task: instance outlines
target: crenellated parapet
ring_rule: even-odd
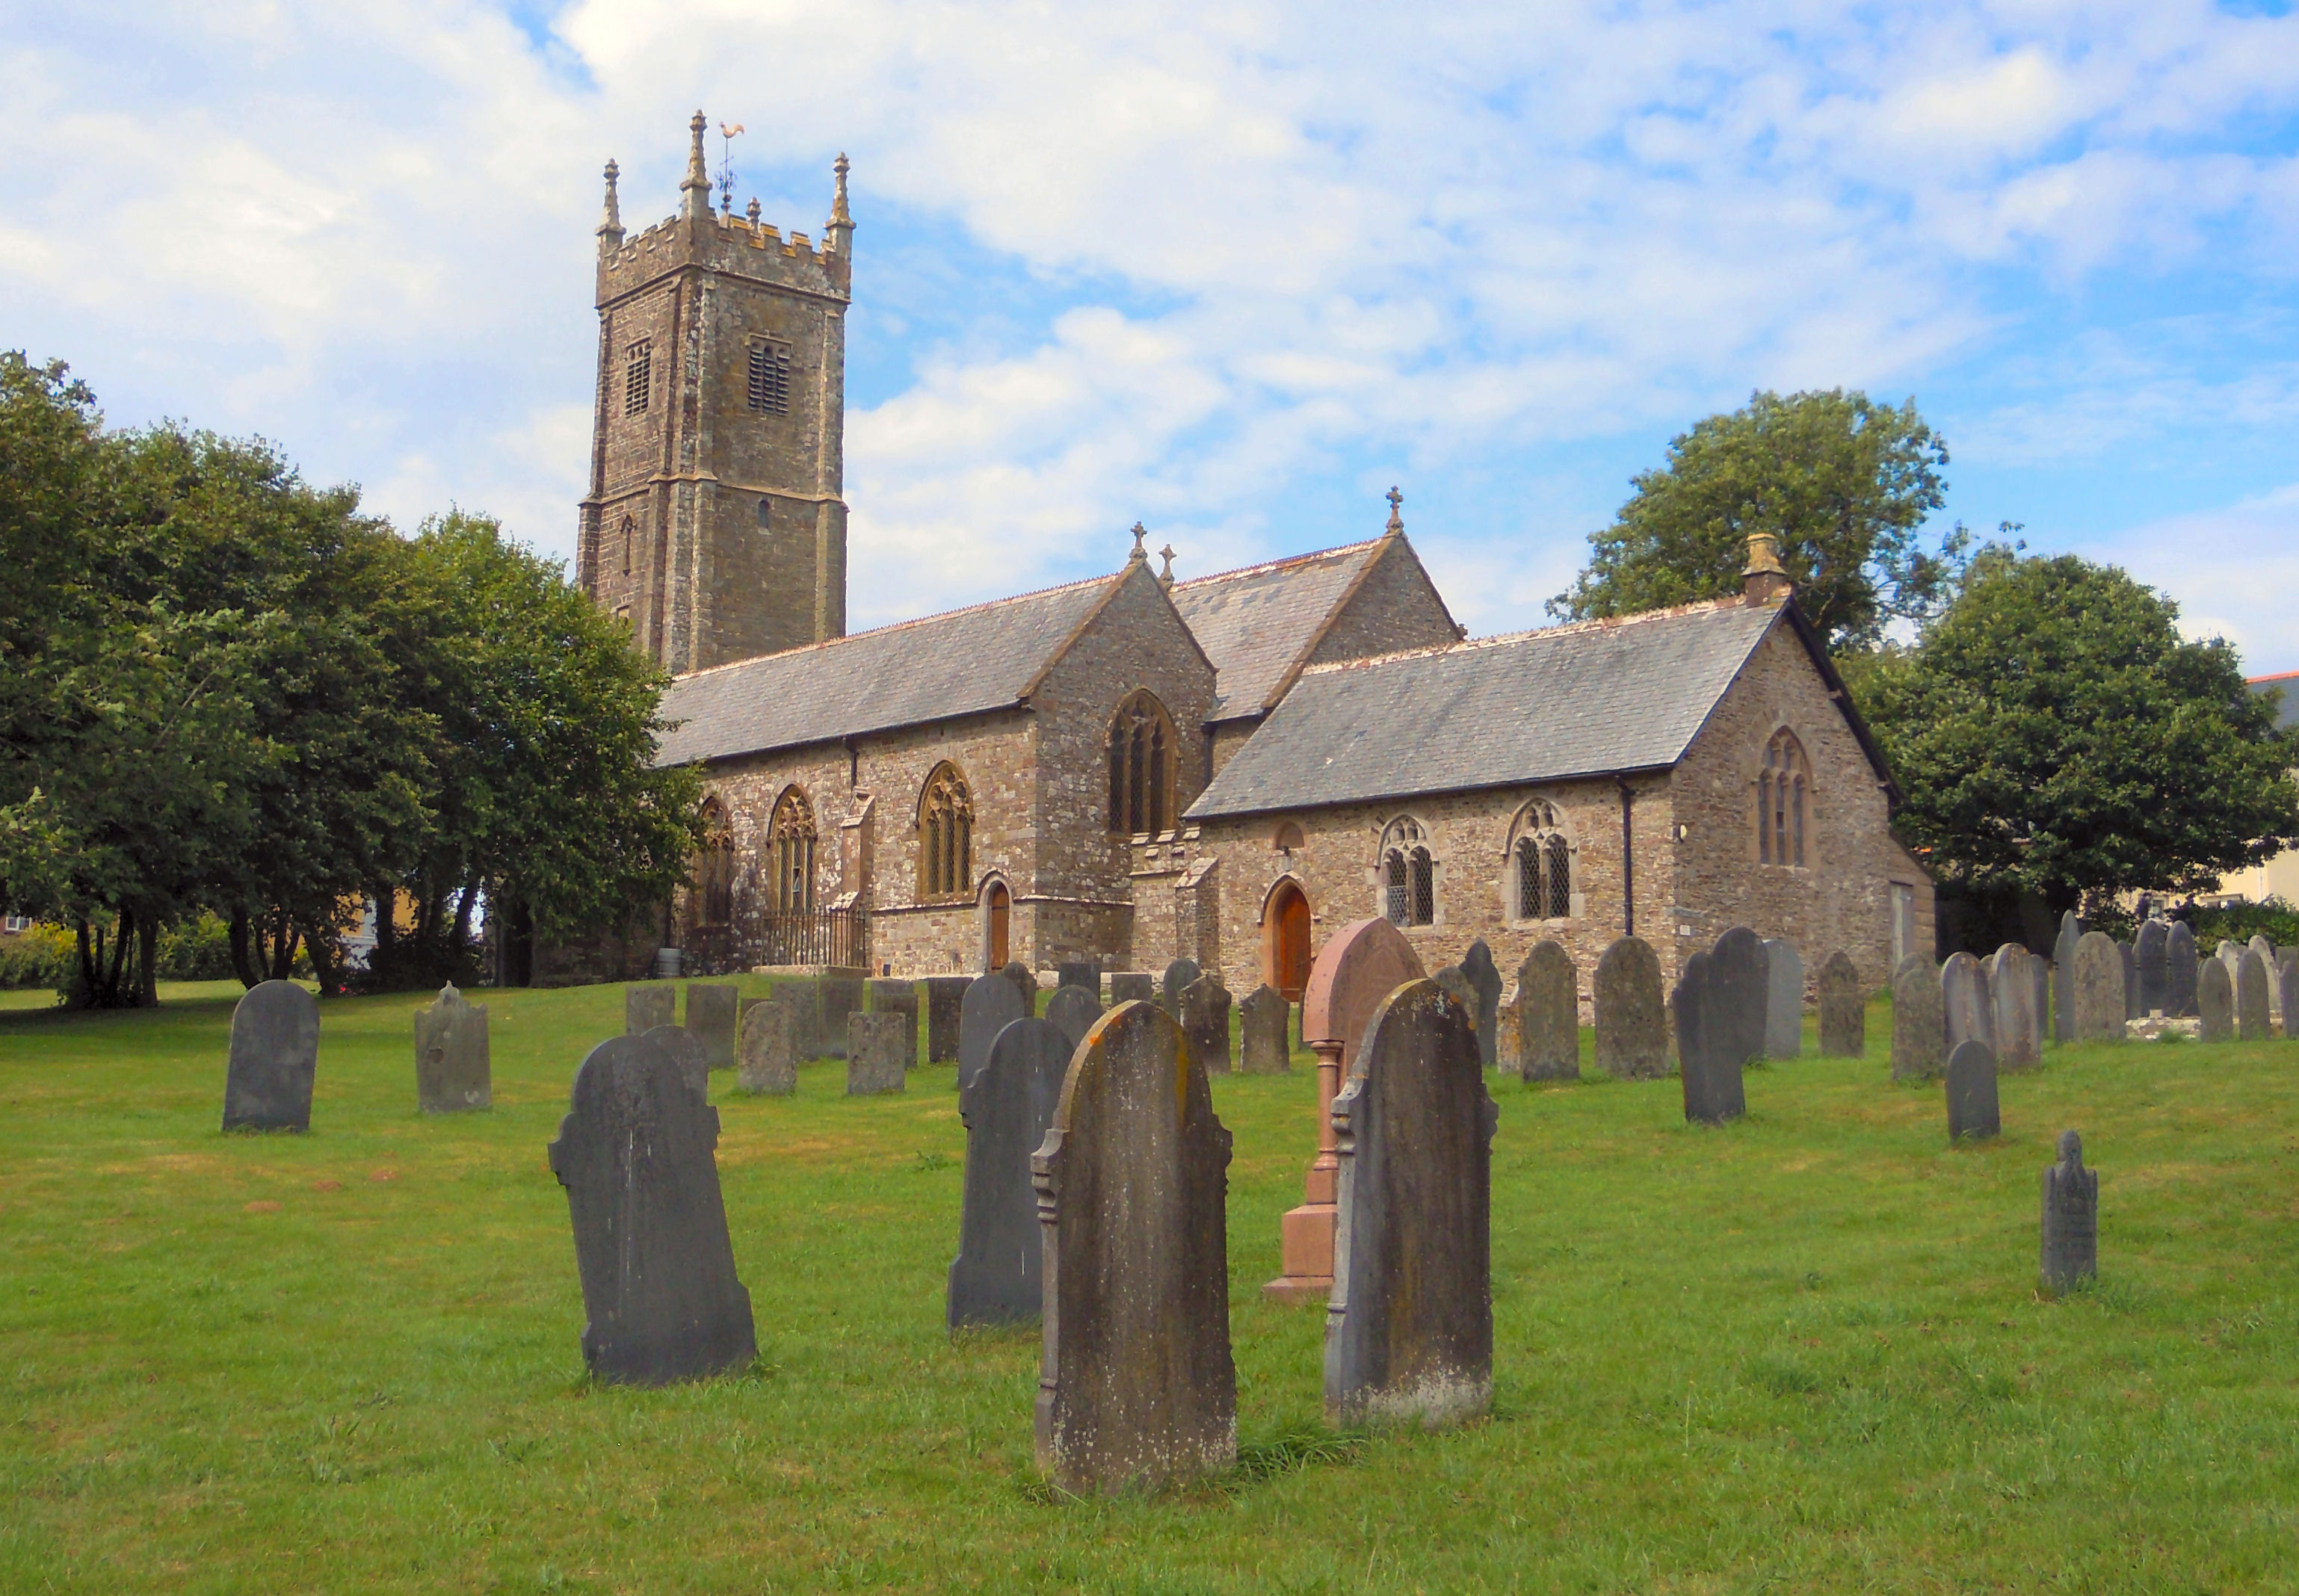
[[[737,216],[712,215],[698,221],[682,215],[672,217],[611,244],[602,240],[597,275],[597,304],[602,308],[669,273],[687,267],[699,267],[842,302],[851,298],[851,258],[825,245],[818,249],[804,232],[793,231],[785,237],[774,225]]]

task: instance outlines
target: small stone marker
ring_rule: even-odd
[[[1051,1019],[1017,1019],[993,1038],[984,1066],[959,1093],[959,1114],[967,1132],[959,1249],[949,1271],[946,1313],[948,1327],[1034,1321],[1042,1311],[1042,1233],[1030,1162],[1050,1126],[1075,1047]],[[1082,988],[1058,989],[1055,1003],[1067,992],[1084,996]]]
[[[1548,939],[1534,946],[1517,972],[1516,1021],[1517,1054],[1513,1065],[1522,1079],[1528,1081],[1578,1080],[1580,1073],[1577,976],[1571,956],[1558,942]]]
[[[2165,1014],[2174,1017],[2196,1015],[2198,960],[2192,929],[2186,922],[2172,922],[2166,936],[2166,958]]]
[[[998,973],[1013,984],[1022,1000],[1024,1016],[1035,1016],[1039,988],[1035,974],[1021,961],[1010,961]]]
[[[1744,1016],[1739,1012],[1747,999],[1733,980],[1742,972],[1720,973],[1718,955],[1704,952],[1691,955],[1672,996],[1685,1117],[1690,1122],[1721,1124],[1746,1114],[1742,1068],[1761,1051],[1761,1022],[1756,1028],[1756,1047],[1747,1046]],[[1757,987],[1759,1005],[1764,992]]]
[[[1475,997],[1470,1008],[1483,1069],[1496,1069],[1498,1058],[1498,1018],[1504,981],[1489,947],[1481,938],[1472,942],[1459,965]]]
[[[2282,955],[2277,968],[2277,986],[2281,1005],[2283,1034],[2287,1040],[2299,1034],[2299,952],[2287,952]]]
[[[2166,947],[2169,928],[2162,920],[2149,919],[2139,927],[2135,940],[2135,965],[2139,985],[2139,1005],[2142,1015],[2168,1012],[2166,1005],[2167,965]]]
[[[1960,951],[1950,955],[1941,967],[1940,979],[1946,1046],[1950,1054],[1967,1039],[1994,1043],[1994,1005],[1987,969],[1971,954]]]
[[[1099,1004],[1100,991],[1100,976],[1099,964],[1090,961],[1062,961],[1057,965],[1058,988],[1074,987],[1086,988]]]
[[[637,1036],[657,1028],[676,1023],[676,987],[670,982],[635,984],[626,988],[626,1034]]]
[[[2279,965],[2279,954],[2271,941],[2262,933],[2255,933],[2247,945],[2251,951],[2260,955],[2267,979],[2270,1020],[2280,1021],[2283,1014],[2275,976]],[[2240,973],[2238,970],[2238,1008],[2240,1012]]]
[[[929,1063],[953,1062],[959,1057],[962,1004],[970,983],[970,978],[960,976],[926,977],[927,1036]]]
[[[1493,1335],[1490,1292],[1490,1145],[1499,1112],[1483,1084],[1483,1066],[1467,1013],[1443,997],[1432,980],[1399,987],[1377,1010],[1348,1081],[1332,1105],[1340,1159],[1334,1282],[1328,1306],[1324,1391],[1328,1418],[1333,1424],[1411,1423],[1431,1429],[1484,1412],[1490,1405]]]
[[[2235,1040],[2234,994],[2225,963],[2215,957],[2202,963],[2199,970],[2197,999],[2200,1021],[2200,1041],[2209,1044]]]
[[[738,1370],[756,1359],[751,1299],[736,1276],[715,1158],[718,1112],[690,1089],[681,1067],[653,1041],[670,1028],[660,1027],[643,1036],[613,1038],[594,1047],[576,1073],[570,1107],[549,1151],[550,1167],[567,1191],[586,1319],[581,1344],[591,1373],[608,1383],[653,1385]]]
[[[972,1076],[986,1064],[990,1047],[999,1032],[1016,1020],[1029,1017],[1017,986],[1001,974],[979,977],[968,986],[962,1005],[958,1063],[958,1087],[962,1091]]]
[[[1950,1057],[1946,1076],[1946,1101],[1950,1142],[1993,1138],[2001,1133],[1996,1060],[1988,1044],[1974,1038],[1959,1045]]]
[[[1072,1051],[1079,1045],[1104,1012],[1099,1001],[1098,989],[1076,985],[1059,986],[1048,1002],[1043,1020],[1057,1027],[1067,1039]]]
[[[2126,1006],[2121,955],[2112,939],[2099,931],[2088,931],[2079,939],[2075,957],[2076,1039],[2080,1042],[2123,1040]]]
[[[2053,975],[2053,1036],[2057,1042],[2069,1043],[2076,1040],[2074,972],[2077,948],[2082,933],[2080,924],[2072,910],[2063,913],[2052,952]]]
[[[1179,1018],[1181,992],[1191,983],[1198,980],[1203,972],[1196,962],[1187,958],[1178,958],[1170,963],[1164,972],[1157,1001],[1170,1015]]]
[[[1158,995],[1157,978],[1149,972],[1112,972],[1109,980],[1111,1008],[1128,1001],[1156,1002]]]
[[[1864,1057],[1865,1002],[1855,964],[1845,949],[1837,949],[1822,965],[1816,980],[1819,1013],[1819,1049],[1822,1056]]]
[[[1249,1074],[1290,1074],[1290,1005],[1279,990],[1266,984],[1257,988],[1239,1005],[1242,1071]]]
[[[487,1007],[473,1006],[451,982],[443,988],[436,1002],[416,1012],[414,1023],[419,1107],[426,1113],[486,1110],[492,1105]]]
[[[1074,1493],[1146,1488],[1229,1467],[1236,1457],[1236,1387],[1229,1331],[1225,1198],[1232,1137],[1214,1115],[1208,1078],[1171,1016],[1155,1005],[1130,1003],[1110,1012],[1071,1061],[1054,1121],[1032,1163],[1043,1237],[1043,1340],[1035,1424],[1038,1463]]]
[[[1722,1001],[1721,1015],[1730,1048],[1743,1068],[1764,1058],[1765,1022],[1769,992],[1768,954],[1765,943],[1748,927],[1738,926],[1725,931],[1711,952],[1711,988]]]
[[[643,1038],[662,1051],[678,1067],[681,1077],[701,1099],[707,1101],[709,1093],[709,1070],[706,1057],[699,1041],[682,1027],[665,1024],[645,1033]]]
[[[314,996],[289,980],[267,980],[248,990],[235,1007],[230,1030],[227,1082],[222,1129],[309,1130],[320,1029],[319,1005]]]
[[[738,988],[730,983],[690,981],[686,988],[685,1028],[701,1044],[710,1070],[734,1068],[737,1031]]]
[[[1592,983],[1595,1063],[1598,1070],[1617,1079],[1655,1079],[1666,1074],[1668,1041],[1660,965],[1653,949],[1640,939],[1627,935],[1613,942],[1600,957]]]
[[[2035,961],[2021,944],[2004,943],[1988,963],[1986,975],[1992,1005],[1991,1029],[1996,1062],[2000,1069],[2010,1072],[2040,1065],[2041,1019],[2035,1006],[2038,986],[2031,967]]]
[[[1800,954],[1793,944],[1784,939],[1767,939],[1763,942],[1767,956],[1767,992],[1765,1007],[1764,1057],[1774,1060],[1793,1060],[1801,1056],[1804,1002],[1804,974]]]
[[[2273,1030],[2267,963],[2254,948],[2246,948],[2238,963],[2234,997],[2237,1039],[2247,1042],[2270,1040]]]
[[[2072,1288],[2080,1279],[2096,1277],[2098,1175],[2083,1165],[2080,1136],[2072,1129],[2062,1132],[2057,1144],[2058,1162],[2045,1171],[2042,1182],[2040,1281],[2045,1292],[2057,1295]]]
[[[906,1047],[904,1055],[907,1067],[916,1068],[917,1061],[917,993],[915,984],[906,980],[874,979],[867,981],[869,1013],[901,1016],[904,1021]]]
[[[2122,964],[2127,1020],[2140,1018],[2143,1012],[2139,1005],[2139,993],[2136,965],[2136,953],[2133,944],[2128,940],[2118,940],[2117,945]]]
[[[1893,1021],[1890,1071],[1895,1080],[1929,1078],[1942,1071],[1945,1063],[1945,1025],[1939,971],[1927,955],[1913,953],[1902,961],[1893,975]]]
[[[846,1096],[878,1095],[904,1091],[915,1046],[905,1015],[857,1012],[849,1014],[846,1050]]]
[[[1230,1021],[1232,999],[1216,973],[1208,972],[1183,989],[1179,1019],[1204,1068],[1214,1073],[1230,1073],[1232,1066]]]
[[[795,1091],[802,1015],[791,1005],[768,1001],[752,1003],[745,1006],[738,1050],[738,1088],[747,1094],[788,1095]]]
[[[817,1008],[817,1030],[812,1057],[845,1058],[850,1015],[865,1010],[867,989],[863,978],[826,975],[809,983],[813,988]]]

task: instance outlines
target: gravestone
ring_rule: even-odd
[[[2299,952],[2287,952],[2282,955],[2278,965],[2276,984],[2281,1003],[2283,1034],[2287,1040],[2299,1033],[2299,1006],[2295,1006],[2295,1000],[2299,1000]]]
[[[2077,948],[2082,933],[2080,924],[2072,910],[2063,913],[2053,950],[2053,1036],[2057,1042],[2069,1043],[2076,1040],[2074,972]]]
[[[1973,1038],[1958,1046],[1950,1057],[1946,1075],[1946,1103],[1950,1141],[1988,1139],[2000,1135],[2000,1115],[1996,1057],[1986,1042]]]
[[[1490,1144],[1498,1121],[1468,1014],[1444,998],[1432,981],[1399,987],[1377,1009],[1349,1077],[1332,1105],[1340,1159],[1334,1270],[1326,1325],[1324,1391],[1327,1417],[1334,1426],[1408,1422],[1430,1429],[1482,1413],[1490,1404],[1493,1338],[1490,1286]]]
[[[221,1129],[307,1131],[309,1128],[320,1030],[319,1005],[312,994],[287,980],[267,980],[248,990],[235,1007],[230,1028],[227,1082]]]
[[[2136,951],[2131,941],[2119,939],[2117,944],[2123,969],[2127,1020],[2141,1017],[2136,964]]]
[[[1793,1060],[1801,1056],[1804,999],[1804,974],[1800,954],[1793,944],[1784,939],[1768,939],[1763,943],[1767,955],[1767,991],[1765,1006],[1764,1056],[1775,1060]]]
[[[1016,1019],[993,1038],[984,1066],[959,1093],[959,1114],[967,1132],[959,1248],[948,1275],[946,1319],[952,1330],[967,1325],[1034,1321],[1041,1313],[1042,1239],[1030,1162],[1052,1121],[1075,1046],[1051,1017]],[[1067,993],[1087,997],[1082,988],[1058,989],[1055,1004]]]
[[[1038,1460],[1063,1489],[1080,1493],[1147,1487],[1229,1468],[1236,1457],[1236,1385],[1229,1332],[1225,1199],[1232,1137],[1213,1113],[1208,1080],[1172,1017],[1155,1005],[1133,1005],[1112,1012],[1071,1061],[1054,1119],[1032,1163],[1044,1248],[1042,1359],[1034,1422]]]
[[[2096,1277],[2098,1174],[2084,1167],[2079,1134],[2072,1129],[2062,1132],[2057,1143],[2057,1162],[2045,1171],[2042,1181],[2040,1279],[2043,1289],[2051,1295],[2065,1293],[2084,1278]]]
[[[801,1014],[794,1005],[769,1001],[745,1005],[738,1049],[738,1088],[748,1094],[790,1095],[795,1088],[800,1052]]]
[[[1738,926],[1725,931],[1711,952],[1711,988],[1722,1004],[1716,1013],[1725,1028],[1722,1037],[1742,1067],[1758,1063],[1764,1057],[1765,1023],[1769,993],[1769,955],[1764,942],[1748,927]]]
[[[1746,971],[1725,972],[1717,955],[1702,951],[1690,955],[1672,998],[1686,1121],[1720,1125],[1746,1113],[1742,1069],[1761,1047],[1761,1024],[1757,1028],[1758,1050],[1748,1048],[1742,1010],[1747,1000],[1739,983],[1745,980]],[[1760,1019],[1763,988],[1756,988]]]
[[[2183,1017],[2196,1015],[2198,959],[2191,927],[2186,922],[2173,922],[2166,936],[2166,962],[2165,1011],[2166,1016]]]
[[[2135,941],[2135,964],[2139,988],[2139,1006],[2142,1015],[2166,1012],[2167,957],[2165,946],[2169,929],[2162,920],[2150,919],[2139,926]]]
[[[917,996],[916,985],[912,981],[889,979],[873,979],[867,981],[868,1013],[902,1017],[905,1032],[905,1058],[907,1067],[916,1068],[917,1061]]]
[[[1018,961],[1008,962],[998,973],[1013,984],[1021,998],[1025,1017],[1035,1016],[1039,987],[1034,974],[1025,964]]]
[[[1170,1015],[1179,1018],[1181,992],[1191,983],[1198,980],[1203,973],[1196,961],[1186,958],[1177,958],[1166,967],[1157,1001]]]
[[[1057,965],[1058,988],[1074,987],[1084,988],[1099,1002],[1100,991],[1100,976],[1099,964],[1091,961],[1061,961]]]
[[[962,1004],[958,1064],[958,1084],[959,1090],[986,1063],[990,1047],[999,1032],[1016,1020],[1028,1017],[1017,988],[1001,974],[979,977],[969,985]]]
[[[738,1000],[738,989],[730,983],[689,981],[686,989],[685,1028],[701,1044],[709,1069],[729,1069],[735,1067]]]
[[[2099,931],[2087,931],[2079,939],[2074,960],[2075,1039],[2080,1042],[2121,1040],[2125,1035],[2125,1002],[2121,954],[2113,940]]]
[[[1477,992],[1466,974],[1456,964],[1437,970],[1432,978],[1443,991],[1461,1005],[1473,1030],[1475,1024]]]
[[[963,976],[926,977],[927,1046],[929,1063],[953,1062],[959,1057],[962,1004],[972,980]]]
[[[1890,1071],[1895,1080],[1929,1078],[1942,1071],[1946,1061],[1945,1025],[1939,971],[1925,955],[1913,953],[1900,963],[1892,980],[1893,1017]]]
[[[1257,988],[1240,1005],[1241,1068],[1247,1074],[1285,1074],[1290,1072],[1289,1026],[1291,1008],[1281,992],[1266,984]]]
[[[1960,951],[1950,955],[1941,967],[1940,978],[1946,1048],[1950,1054],[1967,1039],[1994,1043],[1994,1006],[1988,970],[1971,954]]]
[[[2021,944],[2007,943],[2001,946],[1988,962],[1986,972],[1993,1006],[1991,1029],[1996,1064],[2006,1072],[2034,1067],[2040,1063],[2040,1017],[2035,1007],[2036,983],[2030,968],[2034,961]]]
[[[817,1007],[817,1030],[812,1057],[845,1058],[851,1015],[866,1011],[867,988],[864,980],[857,977],[825,975],[805,984],[812,988]]]
[[[2247,1042],[2270,1040],[2273,1032],[2267,964],[2255,949],[2247,947],[2238,963],[2234,997],[2237,1039]]]
[[[419,1110],[427,1113],[484,1110],[491,1107],[491,1076],[487,1010],[485,1005],[472,1006],[452,983],[444,987],[435,1003],[416,1011],[414,1021]]]
[[[2237,977],[2239,960],[2245,948],[2243,944],[2223,938],[2217,944],[2212,956],[2223,963],[2227,970],[2231,989]]]
[[[707,1101],[709,1093],[709,1070],[706,1057],[698,1040],[682,1027],[665,1024],[644,1033],[643,1039],[660,1050],[677,1066],[681,1078],[699,1097]]]
[[[1600,957],[1592,982],[1595,1065],[1600,1071],[1617,1079],[1655,1079],[1667,1073],[1667,1035],[1660,965],[1653,949],[1640,939],[1627,935],[1614,941]]]
[[[567,1191],[585,1314],[582,1349],[593,1376],[608,1383],[651,1385],[740,1370],[757,1357],[750,1298],[736,1276],[715,1158],[718,1112],[693,1091],[681,1066],[654,1041],[671,1027],[658,1027],[643,1036],[613,1038],[593,1048],[576,1073],[569,1111],[549,1150],[550,1167]]]
[[[2215,957],[2203,962],[2199,971],[2197,1000],[2200,1022],[2199,1039],[2206,1044],[2235,1040],[2234,992],[2224,962]]]
[[[2049,1032],[2052,972],[2049,961],[2031,954],[2027,961],[2031,992],[2030,1004],[2035,1019],[2038,1061],[2042,1041]]]
[[[1820,1054],[1823,1056],[1855,1058],[1864,1056],[1865,1000],[1855,964],[1847,951],[1838,948],[1824,963],[1817,979]]]
[[[1144,972],[1113,972],[1109,979],[1111,1007],[1128,1001],[1156,1002],[1158,997],[1157,980],[1153,974]]]
[[[1215,1073],[1230,1073],[1232,1067],[1230,1016],[1233,1000],[1216,973],[1208,972],[1186,986],[1181,995],[1180,1022],[1206,1070]]]
[[[1481,938],[1472,942],[1459,966],[1473,992],[1473,1000],[1469,1005],[1482,1066],[1489,1071],[1498,1066],[1498,1017],[1504,982],[1488,945]]]
[[[1580,1073],[1577,976],[1571,956],[1558,942],[1548,939],[1534,946],[1517,973],[1515,1071],[1523,1080],[1577,1080]]]
[[[2279,965],[2279,953],[2270,940],[2262,933],[2256,933],[2250,940],[2248,948],[2261,957],[2267,981],[2270,1020],[2280,1021],[2283,1013],[2275,976]],[[2240,974],[2238,971],[2238,1009],[2240,1013]]]
[[[1068,1040],[1073,1049],[1083,1041],[1086,1034],[1104,1012],[1098,999],[1098,989],[1077,985],[1059,986],[1047,1003],[1044,1021],[1056,1026]]]
[[[879,1095],[903,1091],[915,1046],[906,1017],[899,1013],[857,1012],[849,1014],[846,1050],[846,1096]]]
[[[672,983],[637,983],[626,988],[626,1034],[634,1036],[676,1022],[676,988]]]

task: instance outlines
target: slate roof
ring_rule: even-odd
[[[1211,723],[1259,714],[1270,707],[1293,670],[1374,561],[1382,540],[1374,540],[1175,583],[1170,591],[1172,600],[1216,670],[1217,699],[1208,718]]]
[[[1123,573],[900,624],[685,675],[676,679],[663,699],[663,718],[683,723],[663,738],[656,760],[663,766],[826,741],[1016,706],[1126,575]]]
[[[1480,789],[1672,765],[1681,757],[1766,632],[1792,610],[1728,600],[1476,641],[1456,646],[1311,667],[1187,812],[1191,820]]]

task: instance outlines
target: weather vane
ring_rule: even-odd
[[[723,121],[719,125],[722,140],[722,166],[719,182],[722,214],[732,215],[732,198],[735,183],[735,175],[731,165],[731,139],[745,131],[744,125],[738,123],[730,125]]]

